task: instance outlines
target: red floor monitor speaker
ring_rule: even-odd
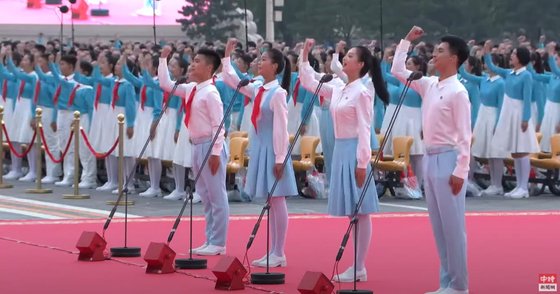
[[[94,232],[83,232],[80,237],[77,243],[76,248],[80,251],[79,255],[78,260],[83,261],[100,261],[105,260],[104,251],[106,247],[107,243],[98,233]]]
[[[333,292],[334,286],[332,282],[322,273],[318,272],[313,272],[307,271],[304,275],[298,287],[299,293],[304,294],[329,294]]]
[[[176,254],[166,243],[160,243],[152,242],[149,246],[144,257],[144,259],[147,263],[146,273],[162,274],[173,273],[175,272],[174,261]]]
[[[247,273],[247,271],[244,267],[242,263],[235,257],[225,256],[220,259],[218,263],[212,271],[217,278],[215,289],[224,290],[241,290],[245,288],[244,286],[243,279]]]

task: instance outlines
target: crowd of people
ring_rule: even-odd
[[[371,165],[372,151],[380,147],[376,134],[385,134],[399,101],[399,97],[411,72],[421,72],[423,77],[411,83],[382,154],[392,154],[392,137],[412,136],[411,159],[412,169],[424,191],[431,213],[436,210],[444,189],[456,195],[468,189],[477,196],[502,196],[514,199],[529,197],[528,182],[531,169],[529,153],[550,152],[550,137],[560,130],[560,86],[559,47],[553,42],[544,47],[544,37],[534,44],[522,36],[516,41],[506,39],[494,46],[491,41],[463,41],[452,36],[435,44],[424,42],[412,44],[423,32],[415,26],[405,40],[380,49],[375,42],[350,48],[342,41],[332,48],[308,40],[291,47],[283,43],[242,44],[232,39],[225,44],[207,42],[196,46],[180,41],[160,45],[148,42],[77,43],[63,51],[56,40],[42,45],[31,42],[3,42],[0,53],[1,100],[8,137],[16,150],[31,141],[36,126],[35,109],[42,108],[46,143],[56,157],[60,157],[70,137],[74,111],[81,112],[81,123],[94,150],[99,153],[110,152],[118,135],[117,114],[125,114],[124,175],[129,175],[146,139],[151,141],[142,157],[148,161],[149,188],[139,193],[139,197],[161,197],[162,160],[171,162],[176,189],[163,199],[185,200],[185,174],[202,174],[196,186],[196,201],[202,201],[207,222],[206,242],[192,252],[203,255],[224,254],[229,216],[225,169],[228,158],[228,134],[237,130],[249,133],[248,165],[244,192],[251,198],[266,197],[276,178],[279,182],[270,202],[272,249],[252,265],[265,267],[267,255],[271,266],[287,266],[284,247],[288,226],[286,198],[299,194],[290,160],[284,169],[281,164],[288,156],[289,137],[302,123],[305,135],[321,137],[317,153],[323,153],[329,190],[328,213],[337,216],[352,216]],[[356,265],[334,278],[340,282],[353,281],[353,268],[357,267],[358,279],[367,280],[365,262],[372,231],[369,214],[379,211],[376,188],[370,187],[358,215],[359,230]],[[98,187],[96,158],[83,142],[79,154],[82,171],[79,187],[118,193],[118,175],[116,150],[103,160],[108,180]],[[76,174],[71,147],[61,166],[46,156],[46,175],[41,182],[70,187]],[[439,294],[448,289],[467,290],[465,257],[451,252],[454,269],[445,268]],[[11,151],[10,171],[3,176],[5,180],[36,181],[36,150],[33,146],[28,154],[29,171],[23,175],[22,160]],[[464,198],[450,211],[441,211],[432,223],[447,222],[464,229]],[[487,159],[492,183],[485,191],[476,186],[471,175],[478,167],[475,158]],[[511,156],[514,160],[517,188],[506,193],[502,187],[504,159]],[[434,226],[439,248],[447,242],[443,236],[451,236],[462,253],[466,245],[460,230],[456,233]],[[326,73],[335,77],[323,85],[315,102],[313,93]],[[249,84],[240,88],[241,98],[231,101],[234,91],[242,80],[249,80]],[[437,169],[447,176],[444,183],[424,171]],[[225,119],[225,128],[218,130],[230,102],[234,110]],[[132,180],[127,188],[133,194],[136,189]],[[206,166],[202,165],[207,152],[211,153]],[[536,132],[543,134],[539,144]],[[173,92],[175,83],[184,79]],[[212,145],[212,137],[217,134],[218,138]],[[293,154],[300,152],[297,143]],[[451,280],[450,275],[462,276]]]

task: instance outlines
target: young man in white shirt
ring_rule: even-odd
[[[423,134],[426,151],[424,162],[424,169],[426,177],[424,182],[427,205],[440,259],[440,288],[431,294],[468,294],[468,280],[466,250],[465,209],[466,180],[468,175],[470,156],[471,131],[470,122],[470,104],[467,91],[457,78],[458,69],[468,57],[468,48],[465,41],[455,36],[442,37],[433,58],[434,64],[441,76],[425,77],[412,83],[411,88],[421,95],[423,101],[422,106]],[[414,26],[396,50],[391,72],[404,83],[411,74],[405,67],[406,56],[411,43],[425,34],[421,28]]]

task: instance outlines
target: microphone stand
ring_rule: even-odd
[[[245,259],[247,259],[247,252],[251,247],[255,238],[265,213],[267,214],[267,232],[266,273],[255,273],[251,274],[251,283],[256,284],[285,284],[285,273],[271,273],[269,264],[270,246],[270,223],[269,218],[271,205],[270,202],[273,194],[279,182],[279,178],[275,178],[273,185],[267,196],[266,202],[252,231],[248,242],[246,246]],[[324,83],[332,80],[332,75],[324,75],[321,79],[313,95],[309,108],[305,114],[304,118],[300,124],[292,142],[289,146],[287,153],[282,164],[282,173],[286,165],[291,156],[291,154],[298,139],[302,132],[304,123],[308,120],[313,110],[313,106],[318,96],[320,90]],[[259,107],[255,105],[254,107]]]
[[[167,245],[171,242],[177,229],[185,210],[187,204],[190,204],[190,213],[189,217],[190,225],[189,248],[189,258],[185,259],[175,259],[175,266],[180,269],[207,269],[207,259],[193,259],[192,249],[193,221],[192,222],[193,214],[193,191],[192,187],[189,187],[188,195],[188,201],[185,201],[176,219],[167,239]],[[212,147],[215,143],[225,123],[226,118],[230,114],[236,99],[241,88],[249,84],[249,79],[243,79],[238,84],[231,100],[220,124],[211,142],[210,147],[207,152],[199,170],[196,175],[193,185],[195,187],[210,156],[212,151]]]
[[[158,0],[152,0],[153,16],[153,29],[154,41],[154,45],[157,45],[156,28],[156,7],[155,2]]]
[[[374,167],[379,163],[381,152],[378,152],[376,156],[372,167],[365,182],[359,199],[346,232],[344,236],[339,250],[336,257],[335,266],[336,270],[343,254],[353,227],[355,227],[354,242],[354,273],[353,290],[341,290],[337,291],[337,294],[354,294],[358,293],[367,294],[373,294],[373,291],[367,290],[357,290],[357,283],[356,279],[357,275],[357,269],[355,265],[357,264],[357,246],[358,224],[358,214],[365,197],[368,188],[372,182],[374,174]],[[391,118],[387,129],[385,133],[383,142],[382,142],[379,150],[383,150],[395,124],[399,112],[412,82],[416,79],[422,78],[417,72],[413,72],[406,81],[404,88],[400,95],[397,107]],[[333,279],[334,277],[334,270],[333,272]]]
[[[104,238],[105,233],[109,226],[120,202],[124,194],[126,199],[125,204],[125,239],[124,247],[115,247],[111,248],[111,256],[118,257],[136,257],[141,256],[141,248],[137,247],[127,247],[127,230],[128,220],[127,216],[128,208],[128,185],[132,179],[134,175],[136,169],[152,138],[151,133],[143,147],[141,151],[139,156],[135,162],[135,164],[130,173],[127,177],[122,191],[119,195],[103,227],[103,238]],[[164,105],[160,115],[157,118],[155,122],[155,127],[156,129],[161,120],[169,105],[168,103]],[[178,86],[183,82],[180,80],[175,83],[170,93],[170,97],[174,95]]]

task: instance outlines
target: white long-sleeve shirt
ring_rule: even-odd
[[[351,83],[344,85],[339,85],[331,83],[324,83],[318,95],[323,96],[325,100],[330,102],[330,110],[332,115],[335,137],[339,139],[358,138],[357,157],[358,167],[366,169],[371,159],[371,125],[373,118],[373,93],[365,87],[360,78]],[[314,71],[308,62],[303,62],[300,67],[300,77],[302,86],[307,89],[314,92],[319,84]]]
[[[458,151],[457,163],[453,173],[454,176],[464,179],[468,177],[470,157],[470,150],[472,134],[471,130],[470,107],[468,93],[462,83],[458,80],[457,74],[440,81],[438,77],[424,77],[412,83],[410,87],[422,96],[422,118],[424,143],[427,148],[434,146],[454,146]],[[406,69],[405,63],[410,42],[402,39],[396,50],[391,71],[392,74],[404,83],[412,72]]]
[[[182,97],[181,103],[184,103],[186,110],[186,104],[192,91],[196,89],[192,104],[189,125],[189,136],[193,140],[208,138],[213,138],[217,131],[223,118],[223,105],[219,93],[216,88],[212,83],[212,78],[201,83],[197,84],[193,82],[186,84],[180,84],[177,88],[176,95]],[[161,88],[168,92],[171,91],[175,83],[170,79],[166,62],[166,59],[160,58],[160,62],[158,70],[158,74]],[[222,128],[216,141],[212,148],[211,154],[219,156],[223,148],[225,130]]]
[[[246,86],[241,88],[240,91],[243,95],[248,97],[253,101],[262,86],[265,90],[262,97],[261,105],[255,105],[252,107],[261,107],[270,93],[269,91],[274,88],[277,88],[271,97],[270,108],[274,112],[273,123],[273,147],[275,158],[275,164],[282,164],[288,152],[289,144],[289,135],[287,127],[288,119],[288,111],[286,99],[287,93],[283,88],[279,87],[278,81],[276,79],[263,85],[260,81],[254,83],[250,83]],[[229,86],[236,89],[240,81],[240,79],[231,65],[231,62],[229,57],[222,59],[223,66],[222,70],[224,82]],[[257,118],[257,127],[258,125],[259,118]]]

